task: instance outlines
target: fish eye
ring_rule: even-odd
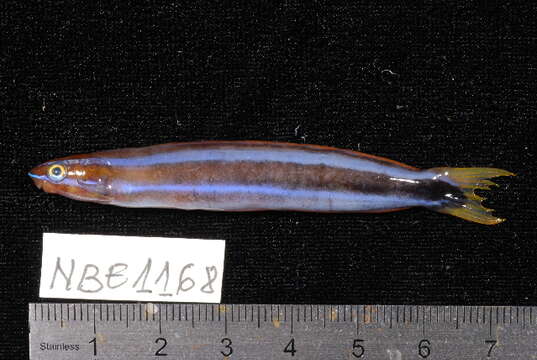
[[[59,181],[63,180],[66,176],[66,170],[64,166],[60,164],[53,164],[48,170],[48,176],[51,180],[55,181]]]

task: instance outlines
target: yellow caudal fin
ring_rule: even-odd
[[[505,170],[494,168],[456,168],[443,167],[430,169],[438,174],[438,179],[449,183],[459,188],[464,195],[464,199],[460,199],[446,204],[446,206],[433,209],[439,212],[449,214],[470,221],[482,224],[491,225],[498,224],[506,220],[490,214],[494,210],[484,207],[481,203],[485,198],[475,194],[474,190],[490,190],[492,186],[498,186],[497,184],[487,179],[504,176],[515,176],[515,174]]]

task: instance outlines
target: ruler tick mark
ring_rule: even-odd
[[[359,314],[359,307],[357,304],[356,309],[356,333],[358,336],[359,332],[359,323],[360,319]]]
[[[492,337],[492,307],[490,307],[489,310],[489,336]]]
[[[95,303],[93,306],[93,333],[96,334],[96,321],[95,310],[96,312],[95,307]]]
[[[160,309],[159,308],[158,317],[158,322],[159,330],[159,334],[162,334],[162,317]],[[162,307],[161,305],[160,307]]]
[[[227,324],[227,305],[224,305],[224,328],[225,326],[224,331],[225,335],[229,334],[228,333]]]
[[[472,312],[473,308],[472,305],[470,308],[469,321],[470,323],[474,322],[472,320],[472,314],[473,316]]]
[[[425,336],[425,317],[426,317],[425,313],[425,309],[422,309],[422,330],[424,338]]]
[[[290,308],[291,310],[291,334],[293,334],[293,322],[294,324],[293,317],[293,307],[292,304]]]

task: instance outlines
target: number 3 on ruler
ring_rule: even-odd
[[[224,345],[225,349],[224,351],[221,351],[221,354],[226,357],[231,356],[229,355],[233,354],[233,348],[231,347],[232,343],[232,341],[228,338],[223,338],[220,342]]]

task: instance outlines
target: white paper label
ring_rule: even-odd
[[[128,301],[220,303],[221,294],[224,265],[225,241],[176,238],[116,236],[44,233],[40,291],[40,297],[49,298],[111,300]]]

